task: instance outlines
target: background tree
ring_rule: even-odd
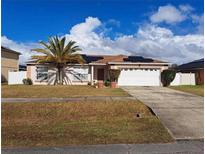
[[[174,79],[176,75],[176,71],[172,69],[166,69],[168,70],[163,70],[163,72],[161,74],[161,79],[163,86],[169,86],[170,84]]]
[[[74,41],[69,41],[68,43],[64,43],[66,42],[66,38],[64,37],[60,38],[57,36],[56,36],[48,39],[48,43],[46,43],[42,41],[39,43],[45,48],[41,49],[40,48],[36,49],[32,49],[32,51],[35,51],[39,53],[41,53],[44,55],[35,55],[31,58],[37,60],[37,63],[44,63],[42,64],[48,63],[52,63],[57,69],[57,76],[56,76],[58,85],[59,84],[63,84],[63,70],[65,66],[69,63],[76,63],[83,64],[84,62],[84,61],[83,57],[75,52],[80,51],[82,50],[78,46],[74,45],[77,43]]]

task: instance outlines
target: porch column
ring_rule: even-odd
[[[91,85],[95,84],[93,83],[94,75],[94,67],[95,66],[91,65]]]

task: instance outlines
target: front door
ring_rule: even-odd
[[[104,80],[104,69],[97,69],[97,80]]]

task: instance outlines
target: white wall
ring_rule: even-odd
[[[196,85],[195,76],[195,74],[193,73],[176,73],[175,79],[172,81],[170,85],[172,86],[183,85]]]
[[[180,80],[181,76],[180,73],[176,73],[176,75],[174,79],[171,83],[170,85],[173,86],[180,85],[180,82],[181,78]]]
[[[18,71],[16,72],[8,72],[8,83],[9,85],[16,84],[23,84],[22,80],[25,78],[27,78],[27,72],[25,71]]]
[[[120,75],[118,79],[118,85],[121,86],[160,86],[160,70],[158,69],[122,69]]]

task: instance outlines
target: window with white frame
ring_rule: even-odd
[[[84,81],[88,81],[88,68],[82,68],[84,67],[78,68],[80,67],[74,67],[72,74],[73,74],[73,81],[80,81],[80,82]]]
[[[85,74],[77,73],[73,75],[73,80],[76,81],[88,81],[88,74]]]
[[[44,66],[37,66],[36,70],[37,74],[37,77],[36,77],[38,81],[44,81],[48,79],[48,67]]]

